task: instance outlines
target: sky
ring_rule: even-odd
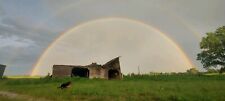
[[[179,52],[170,41],[171,40],[178,46],[179,46],[194,66],[201,70],[202,66],[199,61],[196,61],[196,54],[200,52],[199,46],[199,42],[206,32],[212,32],[217,28],[225,25],[225,0],[137,0],[53,0],[0,0],[0,64],[4,64],[7,65],[5,75],[29,75],[35,66],[40,66],[42,74],[45,74],[50,71],[49,69],[52,64],[87,64],[92,61],[96,61],[102,64],[114,57],[122,55],[121,60],[121,64],[124,68],[121,70],[124,72],[137,72],[136,67],[140,65],[142,72],[147,72],[163,70],[167,71],[175,65],[178,69],[183,63],[185,67],[187,62],[181,61],[184,58],[175,53]],[[104,49],[107,45],[109,50],[102,51],[101,55],[97,49]],[[69,33],[57,40],[65,32]],[[163,38],[162,33],[170,39]],[[75,30],[70,29],[81,26]],[[63,60],[63,62],[57,61],[55,60]],[[134,63],[137,59],[139,63]],[[87,39],[91,37],[92,41]],[[101,39],[106,39],[110,39],[98,41]],[[108,20],[112,18],[114,20]],[[159,60],[165,60],[163,62]]]

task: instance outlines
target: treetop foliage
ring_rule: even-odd
[[[197,60],[200,60],[203,65],[204,68],[208,68],[212,67],[216,68],[220,67],[221,68],[225,68],[225,26],[221,26],[223,27],[219,27],[215,32],[210,32],[205,34],[207,35],[201,39],[203,40],[200,42],[200,49],[203,51],[197,55]]]

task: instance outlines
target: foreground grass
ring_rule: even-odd
[[[126,77],[122,80],[108,80],[92,79],[92,80],[81,78],[44,78],[36,79],[32,78],[16,79],[5,79],[0,81],[0,87],[1,85],[0,91],[7,91],[31,96],[35,98],[42,98],[54,101],[115,101],[225,101],[225,75],[209,75],[211,76],[203,75],[200,76],[198,75],[153,75],[151,76],[144,76]],[[68,89],[62,90],[57,88],[61,83],[67,81],[72,81],[73,83],[72,87]],[[0,96],[0,101],[11,101],[6,98]],[[20,100],[18,99],[12,100],[14,101]]]

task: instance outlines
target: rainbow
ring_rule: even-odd
[[[194,65],[193,64],[185,53],[183,49],[173,40],[168,36],[166,35],[168,34],[164,33],[158,29],[153,26],[150,25],[140,21],[126,18],[116,17],[111,17],[107,18],[103,18],[82,23],[74,27],[73,27],[66,31],[60,34],[55,40],[51,42],[47,48],[43,51],[42,56],[41,54],[37,61],[33,66],[33,68],[30,74],[32,76],[38,75],[39,69],[38,65],[39,65],[41,60],[42,60],[43,57],[47,55],[49,49],[53,47],[54,47],[55,43],[62,38],[63,38],[64,35],[71,33],[79,29],[84,26],[94,22],[108,20],[113,20],[117,19],[129,21],[137,23],[143,25],[152,30],[155,32],[159,33],[162,37],[168,41],[170,45],[171,44],[175,49],[176,47],[176,51],[177,49],[179,53],[177,54],[180,54],[186,63],[190,65],[190,67],[194,67]]]

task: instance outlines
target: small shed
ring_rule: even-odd
[[[4,65],[0,64],[0,78],[2,78],[6,67],[6,65]]]

